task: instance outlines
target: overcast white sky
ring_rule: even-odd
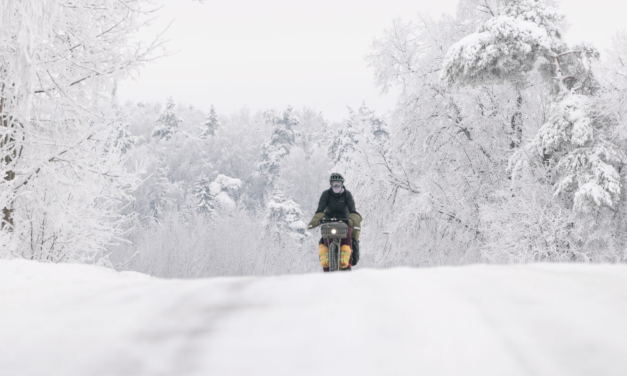
[[[306,106],[321,110],[329,120],[340,120],[347,115],[346,106],[357,107],[363,102],[380,113],[394,107],[395,94],[381,96],[373,83],[373,73],[364,60],[374,37],[379,37],[397,16],[412,20],[418,12],[435,15],[454,11],[457,0],[208,0],[201,3],[190,0],[156,0],[164,6],[159,13],[159,19],[145,35],[153,35],[170,21],[175,20],[166,35],[170,39],[169,48],[179,53],[146,66],[137,81],[126,81],[120,85],[119,95],[121,100],[163,101],[170,95],[178,102],[185,102],[206,110],[212,103],[219,113],[228,114],[245,106],[254,111],[269,108],[284,109],[288,104],[298,108]],[[567,16],[572,25],[566,38],[571,41],[587,40],[602,49],[608,47],[613,33],[626,26],[627,2],[620,0],[562,0],[561,9]]]

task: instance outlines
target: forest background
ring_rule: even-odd
[[[147,63],[168,54],[161,36],[149,43],[137,44],[132,37],[144,27],[142,14],[151,13],[151,2],[97,0],[98,5],[49,0],[33,3],[2,0],[0,38],[1,69],[2,168],[5,177],[0,184],[0,200],[3,210],[0,256],[54,262],[89,262],[166,277],[299,273],[317,270],[317,233],[305,229],[331,171],[342,172],[364,218],[361,267],[453,265],[481,262],[590,261],[623,262],[626,258],[624,170],[627,131],[625,120],[627,36],[619,32],[603,54],[590,44],[570,45],[564,41],[565,19],[553,1],[519,0],[461,0],[455,14],[396,21],[375,40],[366,59],[380,89],[400,91],[394,111],[377,114],[365,104],[347,111],[346,120],[331,122],[318,109],[291,107],[224,114],[209,104],[203,109],[175,101],[118,103],[117,84]]]

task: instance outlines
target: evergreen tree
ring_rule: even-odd
[[[358,111],[357,119],[362,125],[357,128],[362,128],[366,131],[365,134],[368,139],[372,138],[377,144],[385,144],[389,138],[389,131],[387,123],[380,117],[376,115],[375,111],[368,108],[364,101]]]
[[[361,142],[369,142],[374,146],[375,144],[380,145],[384,144],[389,138],[389,133],[387,124],[363,103],[357,112],[348,107],[349,117],[344,126],[338,129],[329,150],[330,157],[334,163],[347,162],[355,152],[358,144]]]
[[[172,185],[167,176],[167,170],[161,166],[158,170],[155,184],[151,188],[149,195],[149,216],[158,222],[164,215],[168,207],[169,202],[171,201],[169,196],[172,186]]]
[[[168,97],[165,110],[162,112],[156,120],[157,124],[154,129],[152,133],[152,137],[168,140],[177,132],[180,124],[184,121],[178,117],[174,112],[175,104],[172,97]]]
[[[119,127],[117,132],[117,136],[115,141],[114,146],[120,149],[124,154],[133,147],[137,145],[139,141],[139,137],[132,135],[128,129],[129,125],[128,123],[122,123]]]
[[[328,123],[321,112],[310,108],[305,107],[299,113],[299,122],[296,134],[296,144],[303,149],[308,157],[312,155],[315,151],[320,149],[320,145],[325,145],[322,147],[326,150],[329,146],[329,141],[332,136],[328,130]]]
[[[209,214],[213,213],[215,208],[214,201],[215,196],[211,192],[210,183],[211,185],[211,180],[203,173],[196,182],[194,190],[194,196],[196,200],[196,208],[199,213]]]
[[[206,121],[201,124],[197,126],[196,130],[198,134],[201,139],[205,139],[216,134],[217,129],[221,126],[220,125],[215,109],[213,105],[211,105],[209,114],[207,117]]]
[[[272,133],[270,139],[263,144],[262,151],[261,161],[258,165],[259,170],[266,181],[267,186],[272,187],[280,173],[280,163],[289,153],[292,147],[295,143],[295,136],[294,127],[299,124],[299,120],[294,112],[292,107],[288,107],[281,115],[272,110],[268,111],[264,114],[264,120],[266,125],[272,128]]]
[[[349,118],[345,125],[339,128],[336,132],[329,148],[329,157],[331,158],[332,162],[336,164],[346,160],[355,152],[359,139],[359,135],[363,130],[358,127],[362,124],[358,121],[357,114],[350,108],[348,108],[349,114]]]
[[[575,210],[582,212],[591,212],[603,206],[614,207],[620,199],[621,187],[621,178],[618,171],[627,159],[624,152],[613,142],[611,128],[604,123],[605,118],[594,113],[594,99],[580,94],[562,93],[551,105],[549,120],[543,125],[529,147],[538,156],[542,155],[552,166],[556,174],[555,194],[569,197]]]

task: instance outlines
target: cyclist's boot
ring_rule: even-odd
[[[351,247],[348,245],[343,245],[341,246],[340,267],[341,269],[345,269],[349,267],[350,265],[349,260],[350,262],[351,251]]]
[[[329,249],[324,244],[320,244],[319,247],[319,256],[321,264],[323,268],[328,270],[329,266]]]

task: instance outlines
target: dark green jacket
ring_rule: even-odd
[[[325,217],[330,218],[334,217],[337,218],[348,218],[349,214],[353,213],[357,213],[354,200],[352,194],[348,190],[344,188],[343,192],[339,194],[335,194],[331,189],[324,191],[321,196],[316,213],[325,213]]]
[[[351,193],[345,189],[343,193],[339,194],[334,194],[331,188],[322,193],[316,213],[308,225],[308,229],[312,229],[320,225],[320,220],[324,217],[349,218],[349,225],[353,230],[353,238],[358,239],[360,234],[362,218],[356,210],[354,200]]]

